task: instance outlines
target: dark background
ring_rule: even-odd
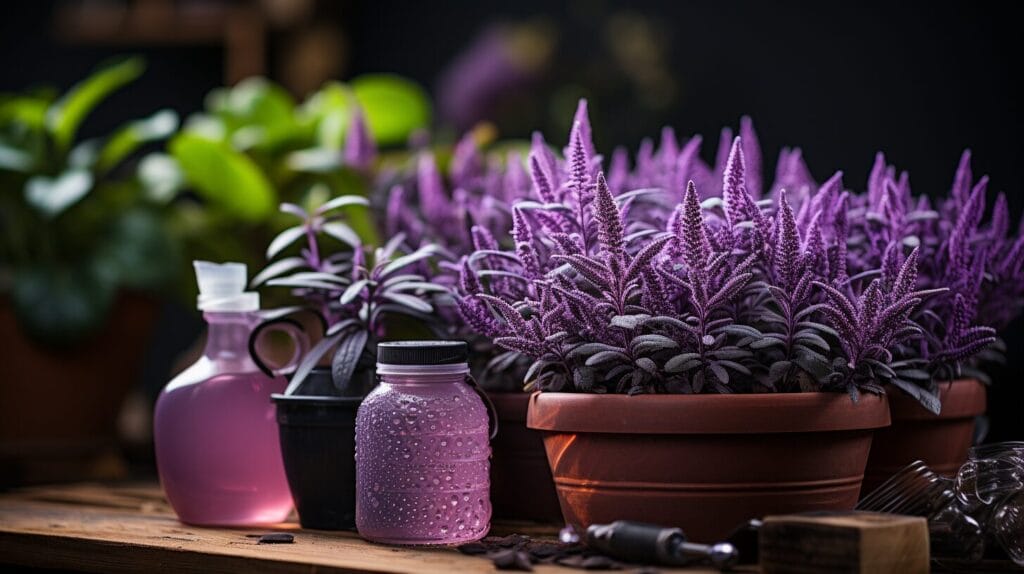
[[[706,159],[711,159],[721,125],[736,126],[743,113],[754,117],[769,171],[781,146],[799,145],[817,180],[843,168],[847,187],[863,188],[875,151],[884,150],[891,163],[909,171],[916,193],[946,193],[962,149],[974,150],[974,173],[992,176],[991,193],[1006,191],[1016,218],[1024,208],[1019,160],[1023,155],[1020,78],[1024,41],[1015,7],[1009,3],[783,2],[554,2],[527,0],[497,4],[476,1],[416,2],[349,0],[316,4],[316,22],[336,29],[345,51],[337,75],[343,79],[365,72],[388,71],[411,77],[432,91],[441,72],[488,26],[499,21],[539,32],[554,45],[544,69],[489,109],[505,137],[526,136],[534,127],[544,130],[550,142],[563,143],[575,98],[589,97],[597,147],[607,153],[618,143],[634,149],[643,136],[656,137],[662,124],[674,126],[680,134],[703,133]],[[0,12],[0,92],[40,85],[68,86],[106,58],[126,52],[145,54],[150,66],[144,78],[97,112],[85,129],[102,129],[125,117],[135,117],[169,105],[184,114],[200,109],[205,92],[223,83],[223,49],[217,45],[120,47],[62,42],[53,25],[54,1],[5,2]],[[1005,334],[1009,364],[992,372],[995,385],[990,389],[991,439],[1021,439],[1024,388],[1017,376],[1024,362],[1021,320]],[[165,312],[165,329],[158,335],[147,377],[150,387],[159,386],[174,355],[190,343],[199,327],[194,315],[172,307]],[[269,76],[282,74],[279,52],[287,34],[271,30],[268,41]]]

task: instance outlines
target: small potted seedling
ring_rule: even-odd
[[[322,317],[323,336],[301,359],[284,394],[272,396],[277,408],[282,454],[288,479],[302,526],[320,529],[349,529],[354,527],[355,497],[354,429],[357,407],[375,383],[374,362],[376,343],[400,328],[426,330],[437,324],[434,299],[448,290],[426,280],[427,262],[437,251],[429,245],[402,255],[403,236],[394,236],[385,246],[371,250],[343,220],[341,211],[352,206],[366,206],[366,199],[359,196],[339,196],[309,212],[294,204],[283,204],[281,210],[301,220],[299,224],[280,233],[269,246],[267,256],[275,259],[252,282],[258,285],[285,287],[304,300],[303,308]],[[292,309],[283,309],[273,321],[295,321]],[[282,256],[297,242],[303,243],[298,255]]]

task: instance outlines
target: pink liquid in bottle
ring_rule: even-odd
[[[159,476],[168,500],[182,522],[199,525],[240,526],[282,522],[292,510],[292,501],[282,462],[274,407],[269,395],[283,392],[288,382],[282,377],[269,377],[259,370],[248,353],[249,336],[257,323],[258,298],[240,296],[244,285],[244,266],[239,294],[199,301],[210,328],[204,356],[170,382],[158,398],[154,419],[154,435]],[[202,273],[197,265],[201,291],[206,292]]]

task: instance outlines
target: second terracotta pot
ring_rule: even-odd
[[[986,389],[980,381],[969,379],[943,383],[939,386],[942,411],[938,416],[926,410],[912,398],[896,390],[889,392],[892,426],[877,432],[866,470],[863,493],[867,494],[898,471],[915,460],[922,460],[938,473],[950,476],[966,461],[968,450],[972,443],[976,417],[986,411]]]
[[[885,396],[864,395],[856,405],[844,394],[818,393],[740,395],[644,395],[636,396],[559,393],[532,394],[527,425],[542,431],[564,518],[576,528],[623,519],[681,527],[693,541],[716,542],[745,520],[772,514],[819,510],[850,510],[856,504],[874,430],[889,425],[889,410]]]
[[[562,517],[550,469],[546,457],[541,433],[527,428],[526,423],[530,394],[523,392],[487,392],[499,418],[499,431],[492,443],[493,455],[491,465],[491,496],[494,519],[502,521],[526,521],[550,523],[561,523]]]

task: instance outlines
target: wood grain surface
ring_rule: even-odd
[[[266,529],[195,528],[177,521],[157,486],[148,484],[111,486],[84,484],[20,490],[0,495],[0,564],[92,572],[175,572],[368,573],[415,573],[496,572],[489,560],[460,554],[454,548],[394,547],[365,542],[354,533],[301,530],[293,521]],[[520,533],[537,538],[554,538],[555,527],[524,524],[500,524],[491,529],[494,534]],[[247,534],[286,531],[295,535],[294,544],[259,544]],[[538,573],[583,572],[557,566],[540,565],[535,568]],[[706,569],[685,569],[677,572],[714,572]]]

